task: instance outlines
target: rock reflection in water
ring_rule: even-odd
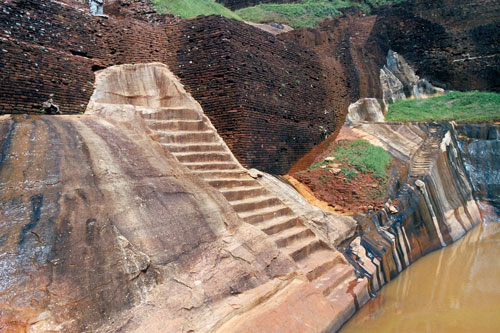
[[[419,260],[383,289],[378,296],[361,309],[342,329],[341,333],[357,332],[500,332],[500,263],[498,259],[500,255],[500,222],[491,222],[479,226],[470,231],[464,238],[441,250],[432,253]]]

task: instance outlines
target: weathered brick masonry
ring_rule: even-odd
[[[0,113],[28,113],[39,112],[40,104],[52,94],[64,113],[75,113],[84,111],[93,88],[94,75],[93,71],[117,64],[160,61],[169,65],[204,108],[206,112],[241,162],[246,165],[277,173],[285,172],[293,162],[308,151],[334,129],[334,106],[327,93],[326,81],[316,54],[292,42],[283,40],[240,22],[215,16],[205,17],[173,23],[169,22],[148,23],[140,20],[91,17],[83,10],[54,2],[22,1],[18,0],[0,5],[0,40],[2,79],[0,83]]]
[[[418,74],[448,89],[461,90],[470,90],[474,89],[500,91],[500,0],[449,0],[441,2],[430,0],[416,0],[411,6],[403,4],[390,8],[383,8],[378,14],[378,18],[374,32],[379,40],[391,45],[394,50],[404,55],[407,60],[414,66]]]
[[[212,16],[202,20],[193,20],[183,32],[187,41],[177,53],[178,68],[173,71],[190,87],[197,87],[191,92],[202,104],[217,128],[230,147],[247,166],[262,168],[268,171],[278,173],[285,172],[294,161],[324,139],[326,133],[331,133],[335,129],[334,115],[337,111],[329,97],[327,84],[322,67],[315,53],[294,43],[278,38],[237,21]],[[193,75],[193,70],[201,75]]]

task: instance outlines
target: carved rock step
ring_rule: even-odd
[[[257,186],[259,183],[252,178],[248,176],[247,171],[242,168],[235,170],[208,171],[203,170],[197,171],[198,176],[202,177],[205,180],[209,181],[214,180],[214,181],[219,180],[253,180],[252,186]]]
[[[148,126],[154,130],[177,131],[201,131],[206,130],[209,128],[205,122],[201,120],[167,120],[147,119],[146,121]]]
[[[246,186],[254,186],[257,182],[253,179],[245,179],[241,178],[227,179],[215,179],[211,178],[208,171],[206,169],[203,173],[199,170],[195,172],[204,179],[212,186],[218,189],[227,188],[239,187]],[[212,172],[222,172],[217,170],[216,170]]]
[[[275,197],[266,195],[262,195],[257,197],[246,199],[234,201],[229,201],[234,210],[238,213],[247,212],[269,207],[281,205],[281,201]]]
[[[184,162],[182,164],[192,170],[228,170],[239,169],[239,165],[235,163],[229,162],[220,162],[216,163],[214,162],[210,163],[204,162]]]
[[[163,144],[171,153],[180,152],[225,152],[226,150],[224,146],[219,143],[205,143],[185,144],[167,143]]]
[[[203,120],[203,118],[199,112],[199,111],[193,109],[179,108],[158,108],[156,113],[150,113],[142,114],[143,119],[167,120]]]
[[[280,216],[261,222],[256,225],[262,231],[268,235],[272,235],[291,228],[301,225],[298,218],[292,215],[286,215],[284,216]]]
[[[310,237],[310,236],[314,236],[314,233],[308,228],[303,225],[297,225],[291,228],[285,229],[273,235],[272,238],[279,247],[283,247],[288,246],[294,243],[299,240]]]
[[[298,265],[310,281],[315,280],[336,265],[340,263],[346,263],[346,261],[341,253],[337,251],[332,251],[328,249],[322,249],[315,252],[299,261],[298,260]]]
[[[176,132],[172,132],[157,130],[153,138],[161,143],[168,143],[166,144],[175,143],[180,144],[213,143],[220,142],[218,137],[216,133],[210,130],[206,131],[192,131]]]
[[[330,295],[334,290],[338,288],[346,282],[356,279],[354,272],[354,268],[350,265],[345,263],[338,263],[319,278],[312,283],[317,288],[322,291],[323,295],[326,296]]]
[[[265,189],[261,186],[244,186],[240,187],[235,187],[231,188],[219,189],[224,196],[228,201],[233,201],[242,200],[259,196],[266,194]]]
[[[314,252],[322,248],[324,248],[321,242],[316,236],[311,236],[300,240],[284,248],[285,252],[291,256],[296,262],[310,255]]]
[[[280,205],[258,209],[251,211],[239,213],[239,216],[246,222],[251,224],[255,224],[264,222],[270,220],[274,218],[285,216],[291,216],[295,217],[291,209],[281,204]]]
[[[188,162],[233,162],[232,155],[226,152],[174,152],[173,155],[177,158],[179,162],[183,163]]]

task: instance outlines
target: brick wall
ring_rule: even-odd
[[[321,63],[315,53],[294,43],[278,38],[260,30],[240,22],[211,15],[203,20],[194,20],[182,25],[180,34],[186,41],[177,52],[177,67],[173,70],[190,89],[194,97],[199,100],[216,127],[231,149],[246,166],[259,168],[274,173],[285,173],[293,162],[306,153],[325,138],[325,133],[330,133],[335,129],[334,116],[336,112],[334,103],[327,94],[326,80]]]
[[[432,0],[418,0],[414,6],[402,5],[391,8],[385,8],[378,13],[377,27],[374,32],[395,50],[403,55],[415,68],[418,75],[425,77],[444,88],[458,90],[485,90],[500,91],[500,23],[500,2],[487,0],[476,1],[454,0],[449,0],[438,6]]]
[[[0,84],[0,113],[39,113],[41,104],[52,94],[64,113],[83,112],[93,89],[94,71],[116,64],[160,61],[167,64],[200,103],[230,147],[244,165],[276,173],[285,173],[292,163],[324,139],[325,134],[333,132],[335,108],[327,93],[325,76],[316,54],[289,41],[283,40],[243,23],[216,16],[203,17],[179,22],[159,22],[153,23],[127,18],[106,18],[92,17],[84,10],[54,2],[41,2],[30,0],[20,0],[0,5],[0,42],[2,77]]]
[[[348,104],[361,97],[378,96],[378,71],[389,47],[401,53],[416,67],[419,75],[441,82],[449,88],[499,90],[499,28],[496,17],[483,10],[484,14],[475,16],[466,11],[461,15],[468,18],[470,26],[460,27],[452,19],[440,24],[420,16],[431,0],[420,0],[419,6],[380,10],[376,15],[366,16],[358,12],[349,12],[335,21],[327,22],[319,29],[308,29],[296,31],[276,37],[243,23],[218,16],[201,17],[176,22],[172,17],[141,13],[150,0],[116,0],[121,6],[107,18],[91,17],[85,8],[54,1],[10,0],[0,4],[0,113],[22,113],[39,112],[41,104],[52,94],[64,113],[83,112],[93,89],[94,71],[114,64],[156,62],[166,63],[198,101],[240,161],[245,165],[274,173],[285,173],[291,165],[342,124]],[[126,8],[133,10],[128,15]]]

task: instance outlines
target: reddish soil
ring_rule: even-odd
[[[333,207],[337,208],[342,207],[344,212],[361,213],[367,213],[381,209],[384,205],[387,199],[387,181],[382,181],[369,173],[365,174],[358,172],[356,176],[352,178],[348,178],[343,172],[334,173],[334,169],[350,168],[354,170],[354,166],[338,161],[333,161],[331,167],[321,168],[305,171],[305,168],[300,171],[290,173],[291,176],[308,187],[314,194],[317,199],[324,201]],[[348,141],[358,139],[356,135],[348,129],[344,129],[335,142],[331,143],[329,148],[318,153],[312,160],[316,162],[323,160],[325,157],[330,156],[331,152],[340,141]]]
[[[310,171],[294,173],[292,176],[310,188],[318,199],[322,200],[334,207],[339,206],[356,213],[365,213],[383,208],[385,201],[385,191],[386,183],[379,184],[379,180],[370,174],[365,174],[359,173],[356,177],[349,179],[341,172],[336,175],[326,169],[318,168]]]

